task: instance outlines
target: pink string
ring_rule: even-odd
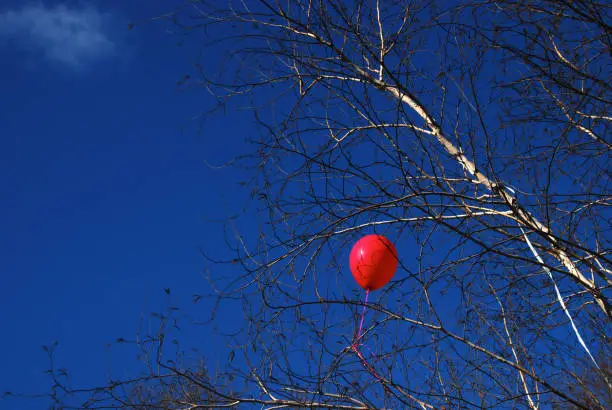
[[[366,360],[361,353],[358,348],[360,340],[362,336],[363,324],[369,296],[370,290],[366,290],[366,294],[358,331],[357,336],[355,342],[351,346],[354,351],[362,362],[364,366],[377,380],[383,380],[376,372],[373,368]]]
[[[356,341],[359,341],[362,335],[362,331],[364,319],[368,301],[370,290],[366,290],[366,294],[363,308],[358,332]]]

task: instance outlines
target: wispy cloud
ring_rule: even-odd
[[[40,51],[50,60],[74,67],[79,67],[109,55],[114,50],[115,45],[108,35],[108,16],[91,7],[76,8],[61,4],[50,7],[40,4],[31,4],[18,9],[0,11],[0,36],[15,42],[21,46]]]

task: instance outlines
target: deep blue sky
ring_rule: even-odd
[[[205,90],[179,91],[174,84],[188,69],[195,49],[188,44],[177,47],[178,38],[165,30],[162,24],[143,23],[128,31],[127,22],[147,18],[171,9],[172,1],[156,8],[145,2],[106,1],[97,3],[4,1],[0,7],[0,272],[0,291],[0,391],[35,393],[47,391],[49,382],[42,372],[48,367],[41,345],[59,341],[58,365],[68,368],[76,385],[105,381],[107,364],[120,369],[121,353],[108,354],[105,345],[119,337],[134,337],[141,315],[166,307],[164,288],[171,288],[173,300],[183,303],[195,293],[209,291],[200,273],[206,264],[199,252],[200,246],[214,253],[223,250],[220,225],[205,223],[208,218],[222,219],[241,204],[233,185],[240,176],[230,169],[211,170],[204,161],[220,164],[239,152],[248,125],[235,115],[209,118],[202,133],[196,134],[194,116],[211,103]],[[219,342],[209,340],[208,334],[186,336],[186,344],[203,345],[211,356]],[[18,408],[39,408],[40,402],[23,401]],[[0,399],[0,408],[16,408],[17,402]],[[205,300],[196,307],[205,312],[211,304]],[[133,350],[124,357],[135,358]]]
[[[149,314],[178,304],[198,319],[206,319],[214,301],[205,298],[195,305],[191,303],[192,295],[211,291],[201,272],[211,267],[200,254],[200,247],[215,256],[227,256],[221,224],[209,222],[240,213],[250,191],[235,184],[248,176],[233,167],[215,169],[204,164],[222,164],[247,150],[243,139],[254,130],[249,113],[230,109],[204,119],[200,133],[195,117],[215,103],[205,89],[182,90],[174,84],[193,68],[189,65],[199,50],[196,35],[179,47],[181,37],[168,31],[169,26],[144,20],[168,11],[185,0],[156,2],[109,0],[24,2],[20,0],[3,1],[0,6],[0,279],[0,409],[40,409],[41,401],[1,399],[2,392],[48,393],[51,380],[43,373],[49,367],[41,346],[58,341],[57,366],[68,368],[74,387],[102,385],[108,376],[124,379],[139,370],[134,349],[108,350],[106,346],[121,337],[133,340],[141,322],[143,332],[149,331]],[[181,348],[197,347],[210,366],[223,361],[227,352],[226,340],[217,332],[187,326],[180,331]],[[242,312],[225,307],[222,322],[235,327]],[[350,279],[346,287],[333,288],[333,297],[343,294],[363,295]],[[225,50],[218,46],[205,49],[212,54],[199,60],[215,65]],[[413,240],[406,235],[405,242],[397,244],[403,259],[410,260],[406,244]],[[257,228],[255,223],[238,227],[244,235]],[[129,21],[144,21],[128,32]],[[164,290],[171,289],[170,303]]]

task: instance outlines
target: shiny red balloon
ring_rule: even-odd
[[[358,241],[353,247],[350,254],[350,269],[357,283],[365,290],[376,290],[382,287],[388,283],[394,275],[397,268],[398,262],[397,252],[393,244],[384,236],[375,234],[365,236]]]

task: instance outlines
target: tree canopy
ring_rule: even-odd
[[[232,163],[250,173],[245,185],[258,216],[258,234],[243,234],[243,228],[229,221],[228,248],[235,254],[226,261],[205,254],[216,266],[210,278],[220,321],[225,302],[242,305],[242,331],[227,338],[235,349],[223,368],[211,376],[153,356],[158,369],[147,376],[147,382],[186,383],[199,394],[169,394],[164,401],[139,393],[131,402],[116,389],[128,380],[101,388],[88,408],[114,405],[133,408],[197,408],[259,406],[266,408],[585,408],[611,408],[610,338],[612,263],[610,256],[610,136],[612,21],[607,2],[526,0],[461,2],[426,0],[230,1],[192,1],[160,18],[202,44],[202,53],[184,86],[197,86],[214,95],[218,104],[210,110],[239,106],[250,109],[258,126],[249,137],[253,150]],[[368,302],[361,357],[352,348],[358,319],[364,304],[363,293],[347,274],[348,252],[357,239],[369,233],[383,234],[396,244],[400,267],[390,284],[372,294]],[[226,55],[209,55],[206,47],[225,43]],[[228,276],[223,267],[240,264],[242,275]],[[160,349],[164,337],[154,339]]]

